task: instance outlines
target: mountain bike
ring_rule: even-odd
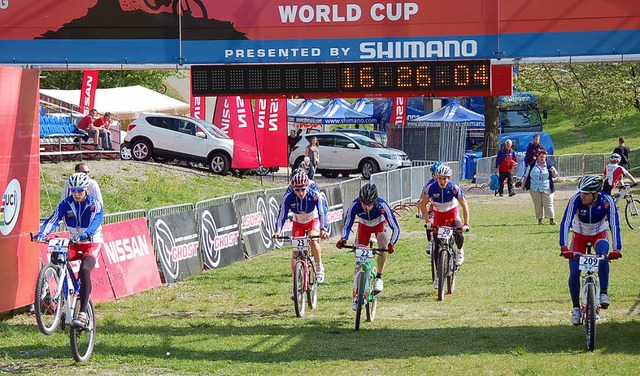
[[[438,256],[436,262],[436,274],[438,291],[437,298],[440,302],[444,299],[446,286],[446,294],[453,294],[455,289],[456,275],[458,267],[455,261],[456,257],[456,247],[454,243],[454,235],[461,232],[462,230],[447,226],[432,226],[432,236],[433,248],[432,255],[437,252]]]
[[[178,6],[180,5],[184,15],[192,15],[194,10],[202,14],[202,18],[207,19],[208,17],[206,7],[201,0],[144,0],[144,3],[152,10],[158,10],[163,7],[171,5],[172,12],[175,14],[178,14]],[[195,7],[192,7],[189,3],[189,1],[193,1],[195,3]]]
[[[351,248],[350,252],[354,253],[355,259],[354,291],[352,299],[356,299],[356,308],[355,331],[359,331],[363,304],[365,306],[366,314],[366,320],[370,322],[374,321],[377,308],[377,293],[373,289],[373,285],[376,275],[376,269],[373,265],[373,256],[382,252],[387,252],[387,250],[356,245],[344,245],[343,248]]]
[[[640,228],[640,200],[633,197],[629,189],[638,185],[636,184],[624,184],[624,185],[619,192],[613,195],[616,204],[618,207],[618,202],[622,199],[626,200],[625,209],[625,218],[627,223],[631,229],[636,230]]]
[[[50,238],[40,241],[34,240],[32,235],[32,241],[48,243],[48,250],[51,255],[51,261],[41,268],[36,285],[34,306],[37,324],[41,332],[46,335],[52,335],[60,325],[63,332],[69,326],[70,345],[74,359],[78,362],[86,362],[91,357],[95,342],[95,319],[93,303],[89,301],[87,307],[88,320],[86,325],[82,327],[72,324],[74,319],[77,318],[80,308],[80,281],[73,271],[68,259],[69,246],[75,242],[68,238]]]
[[[290,241],[293,248],[293,257],[294,261],[293,276],[293,285],[292,289],[293,293],[294,308],[297,317],[304,317],[307,303],[310,309],[317,309],[317,289],[315,263],[312,255],[310,252],[310,241],[321,238],[317,236],[303,236],[299,237],[293,236],[281,236],[275,238],[280,240]]]
[[[608,262],[607,257],[603,255],[592,254],[592,243],[587,243],[586,254],[579,254],[579,269],[581,272],[581,307],[582,317],[581,324],[585,324],[586,328],[586,343],[588,352],[595,350],[596,330],[596,320],[599,319],[600,307],[600,286],[598,272],[599,262]]]

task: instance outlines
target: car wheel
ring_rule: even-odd
[[[230,170],[230,160],[225,154],[221,153],[215,153],[211,158],[209,162],[209,166],[212,172],[216,174],[222,175],[226,175]]]
[[[120,151],[120,155],[122,160],[131,160],[132,158],[131,149],[130,149],[126,147],[122,147]]]
[[[271,169],[261,166],[259,168],[255,170],[256,175],[263,176],[265,176],[269,174],[270,170]]]
[[[367,180],[371,179],[371,175],[376,173],[380,170],[378,165],[375,161],[371,160],[366,160],[362,162],[360,170],[363,178]]]
[[[330,171],[328,172],[323,172],[322,175],[323,177],[330,178],[334,178],[338,177],[339,173],[338,172]]]
[[[152,146],[148,141],[144,140],[140,140],[134,142],[131,147],[131,152],[133,160],[142,161],[147,161],[151,158],[152,154]]]

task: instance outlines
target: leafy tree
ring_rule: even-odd
[[[559,109],[578,120],[577,127],[597,121],[607,121],[614,124],[631,109],[640,110],[640,63],[631,62],[629,63],[609,63],[525,65],[520,67],[519,73],[516,77],[516,86],[521,91],[532,91],[538,93],[542,101],[552,101],[557,103]]]
[[[104,70],[99,73],[98,88],[113,88],[118,87],[140,85],[159,92],[164,93],[166,90],[162,80],[177,73],[173,70]],[[83,71],[78,71],[43,71],[40,87],[50,89],[76,90],[81,88],[83,75]],[[181,74],[187,75],[183,71]]]

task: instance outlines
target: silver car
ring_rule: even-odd
[[[326,177],[337,177],[340,173],[345,177],[352,173],[361,173],[363,178],[369,179],[372,174],[382,171],[387,171],[404,167],[409,167],[411,163],[406,153],[400,150],[383,147],[379,142],[364,136],[333,132],[317,133],[305,135],[292,149],[289,159],[289,163],[295,170],[304,158],[306,148],[314,136],[318,138],[320,153],[320,162],[316,172]]]

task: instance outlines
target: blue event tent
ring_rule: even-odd
[[[318,102],[314,99],[307,99],[294,106],[295,107],[288,108],[288,122],[297,122],[295,119],[296,116],[303,116],[320,111],[324,108],[323,105]]]
[[[457,101],[451,101],[450,103],[436,111],[426,115],[406,121],[408,126],[435,126],[441,123],[464,123],[468,129],[485,129],[484,116],[470,110],[464,107]]]
[[[371,114],[367,114],[359,112],[351,108],[349,103],[340,98],[335,98],[328,101],[322,109],[313,113],[308,113],[305,115],[296,115],[292,116],[289,112],[289,121],[292,121],[296,123],[319,124],[327,125],[334,124],[377,124],[378,120]]]

